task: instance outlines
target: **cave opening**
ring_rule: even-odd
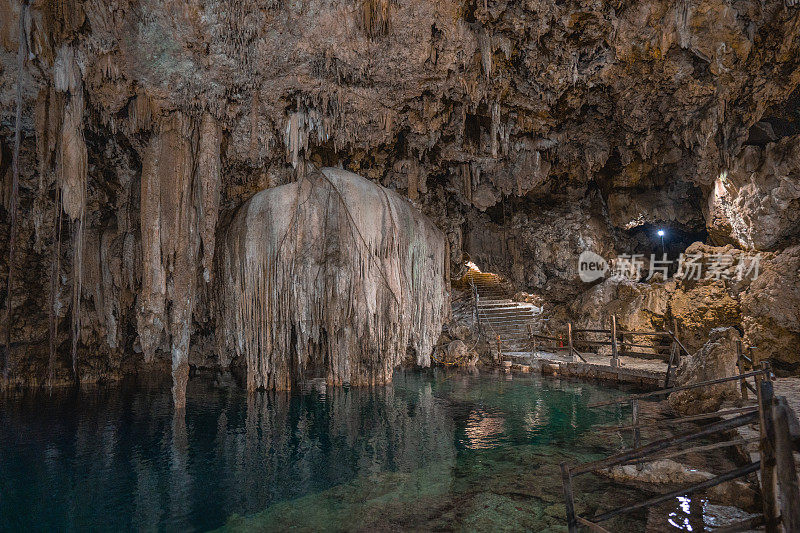
[[[677,270],[679,258],[691,244],[698,241],[705,243],[708,237],[707,229],[692,229],[666,224],[647,223],[624,231],[631,240],[633,245],[633,249],[624,251],[629,254],[642,254],[648,260],[652,256],[659,260],[665,255],[669,265],[669,276],[673,275]]]

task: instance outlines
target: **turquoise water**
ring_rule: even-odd
[[[617,451],[623,443],[607,434],[599,438],[591,426],[619,421],[623,412],[589,410],[586,404],[622,394],[596,385],[528,375],[512,376],[431,370],[422,372],[397,372],[393,384],[387,387],[336,389],[314,388],[290,394],[260,393],[249,396],[236,386],[216,386],[209,380],[195,379],[190,382],[185,418],[173,418],[168,384],[125,383],[75,392],[4,397],[0,412],[0,530],[205,530],[217,528],[282,530],[363,529],[561,530],[565,520],[558,463],[583,461]],[[621,489],[591,475],[576,480],[578,509],[588,515],[642,496],[631,489]],[[617,527],[642,529],[644,514],[623,519]]]

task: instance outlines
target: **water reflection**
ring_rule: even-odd
[[[519,462],[531,465],[530,454],[536,454],[536,464],[564,460],[547,446],[572,442],[597,421],[585,403],[614,394],[594,386],[577,389],[575,385],[531,377],[504,381],[496,377],[432,371],[423,373],[398,373],[392,386],[369,389],[326,388],[323,383],[312,383],[297,393],[261,393],[249,395],[234,387],[220,388],[201,380],[190,381],[186,413],[173,414],[169,383],[132,383],[74,393],[6,398],[0,407],[0,529],[50,529],[74,531],[88,529],[208,529],[225,524],[234,515],[250,515],[292,500],[291,509],[303,509],[299,499],[333,493],[328,506],[341,506],[341,490],[353,500],[343,516],[365,512],[363,491],[385,494],[373,503],[378,518],[400,497],[412,500],[422,494],[444,498],[442,504],[476,490],[487,475],[519,476]],[[538,511],[537,519],[561,522]],[[560,485],[553,481],[554,498],[559,499]],[[502,455],[473,455],[502,450]],[[581,451],[570,444],[564,452]]]

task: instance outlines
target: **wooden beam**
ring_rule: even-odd
[[[739,478],[756,471],[760,466],[760,462],[758,461],[696,484],[688,486],[666,494],[661,495],[607,512],[593,518],[591,521],[596,522],[601,522],[624,513],[651,506],[671,500],[681,496],[692,494],[712,487],[733,479]]]
[[[596,533],[610,533],[608,530],[599,525],[584,518],[580,516],[576,516],[576,520],[583,526]]]
[[[674,425],[693,422],[713,418],[720,418],[727,415],[749,413],[753,413],[758,411],[758,406],[746,406],[748,407],[735,408],[719,411],[677,418],[671,418],[661,419],[656,422],[648,424],[640,424],[639,427],[644,428],[661,427],[665,425]],[[627,426],[607,427],[597,428],[602,431],[620,431],[633,429],[631,424]]]
[[[743,358],[742,347],[741,339],[737,343],[737,359],[736,363],[738,372],[740,376],[744,373],[742,362]],[[746,401],[748,398],[748,391],[746,379],[742,379],[740,383],[740,391],[742,399]]]
[[[773,387],[769,377],[760,375],[757,376],[760,424],[761,456],[760,477],[761,485],[762,505],[767,532],[777,531],[779,520],[779,508],[776,482],[777,484],[775,452],[775,433],[773,421]]]
[[[572,486],[570,469],[565,461],[560,464],[562,476],[562,486],[565,499],[565,505],[567,524],[569,533],[577,533],[578,529],[574,506],[574,500]]]
[[[568,341],[569,353],[571,357],[574,357],[573,353],[575,350],[573,345],[573,341],[572,324],[570,321],[568,324]]]
[[[612,352],[611,357],[611,367],[615,368],[619,368],[619,358],[618,335],[617,326],[616,315],[612,314],[611,317],[611,331],[610,335],[611,339],[611,348]]]
[[[732,429],[750,423],[758,418],[758,413],[747,413],[733,418],[713,423],[696,430],[686,432],[667,438],[655,441],[638,449],[630,450],[595,461],[581,464],[570,469],[572,475],[575,476],[628,462],[667,448]]]
[[[692,389],[700,387],[733,381],[761,375],[769,371],[761,369],[750,372],[745,374],[716,379],[667,389],[663,389],[646,393],[631,395],[625,398],[621,398],[613,400],[591,403],[587,407],[598,407],[618,404],[619,403],[624,403],[635,397],[639,399],[668,394],[679,391]]]
[[[729,441],[697,446],[664,454],[661,454],[656,457],[648,458],[647,461],[656,461],[685,455],[691,453],[709,451],[729,447],[744,445],[760,440],[757,438],[745,439],[734,439]],[[626,464],[632,464],[634,461]]]
[[[776,464],[780,497],[780,511],[781,521],[784,531],[793,532],[800,531],[800,486],[798,482],[797,471],[793,455],[794,445],[791,437],[790,420],[796,421],[794,414],[789,407],[784,397],[779,397],[773,408],[774,416],[775,444]]]

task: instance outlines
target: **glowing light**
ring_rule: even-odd
[[[665,231],[663,230],[658,230],[658,233],[657,231],[658,236],[663,237],[665,235]]]
[[[479,268],[476,264],[471,261],[467,261],[466,264],[469,269],[477,272],[481,272]]]

